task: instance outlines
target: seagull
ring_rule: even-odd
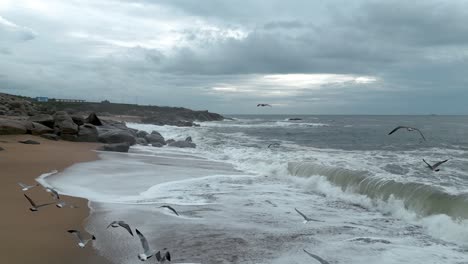
[[[257,104],[257,107],[267,107],[265,106],[273,107],[269,104],[265,104],[261,103],[263,104]]]
[[[55,203],[48,203],[39,205],[35,205],[37,204],[30,198],[25,194],[24,195],[26,198],[30,203],[32,207],[28,209],[30,209],[33,212],[38,211],[40,207],[42,207],[53,204]]]
[[[316,255],[309,252],[304,249],[302,250],[311,257],[315,259],[322,264],[329,264],[329,262]]]
[[[170,262],[171,260],[171,256],[169,251],[166,251],[162,257],[160,251],[158,251],[155,255],[155,256],[159,263],[165,263],[166,261],[166,260]],[[167,248],[163,249],[166,250],[166,249]]]
[[[62,208],[66,205],[69,204],[64,201],[58,201],[60,202],[56,203],[56,207],[61,208]],[[71,203],[69,207],[72,208],[80,208],[77,206],[72,204]]]
[[[304,219],[303,224],[304,222],[304,224],[309,222],[311,221],[322,222],[322,221],[314,219],[312,219],[308,217],[297,209],[295,208],[294,208],[297,213],[301,215]]]
[[[126,222],[122,221],[114,221],[110,223],[107,227],[107,228],[111,227],[115,228],[119,227],[119,226],[124,228],[133,236],[134,236],[132,231],[130,227]]]
[[[56,200],[60,200],[60,197],[58,193],[55,189],[47,187],[45,188],[46,192],[50,193],[52,197]]]
[[[37,186],[39,186],[39,183],[34,185],[27,185],[23,183],[19,182],[18,181],[18,185],[22,187],[22,191],[27,191]]]
[[[281,144],[277,143],[271,143],[273,144],[269,144],[268,147],[269,148],[273,146],[278,146]]]
[[[164,206],[160,206],[160,208],[167,208],[174,212],[177,216],[179,216],[178,212],[172,207],[168,205],[162,205]]]
[[[423,159],[423,162],[433,171],[439,172],[437,171],[441,170],[436,168],[438,167],[442,164],[448,161],[448,159],[446,160],[441,161],[436,163],[433,165],[431,165]]]
[[[411,127],[403,126],[399,126],[397,127],[391,131],[388,135],[390,135],[397,131],[397,130],[402,129],[407,129],[407,131],[415,131],[419,132],[419,133],[424,141],[426,141],[426,140],[423,134],[419,129]]]
[[[96,238],[93,234],[92,237],[84,241],[81,235],[81,232],[76,230],[67,230],[68,233],[74,234],[77,238],[79,242],[78,241],[78,245],[80,248],[84,248],[88,242],[92,240],[96,240]]]
[[[139,254],[138,257],[141,261],[145,261],[150,258],[155,254],[154,251],[155,250],[150,250],[147,239],[145,238],[141,232],[137,229],[136,228],[136,232],[140,239],[140,241],[144,250],[144,253]]]

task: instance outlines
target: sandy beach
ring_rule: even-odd
[[[83,249],[78,248],[73,237],[65,231],[69,229],[76,229],[83,230],[89,211],[86,200],[72,197],[63,197],[64,201],[80,206],[76,209],[66,208],[60,209],[52,205],[44,208],[37,212],[30,212],[29,205],[17,183],[22,182],[26,184],[35,184],[35,178],[42,174],[55,170],[60,171],[75,163],[95,160],[99,157],[93,151],[99,144],[87,143],[78,143],[62,141],[53,141],[29,135],[16,135],[14,136],[0,136],[0,145],[4,150],[0,152],[0,196],[1,206],[3,210],[1,219],[2,237],[0,248],[0,263],[46,263],[50,264],[77,263],[110,263],[99,255],[89,246]],[[39,203],[52,201],[52,197],[39,186],[26,192],[33,200]],[[30,139],[40,142],[40,145],[29,145],[18,143],[16,141]]]

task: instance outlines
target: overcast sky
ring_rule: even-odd
[[[468,114],[468,2],[453,0],[396,1],[298,0],[78,0],[0,0],[0,91],[19,95],[83,99],[93,101],[109,100],[116,102],[179,106],[225,113],[314,114]],[[256,103],[270,103],[274,107],[258,109]]]

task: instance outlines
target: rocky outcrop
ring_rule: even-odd
[[[136,143],[140,145],[147,146],[148,144],[148,143],[145,138],[136,138]]]
[[[130,147],[131,146],[125,143],[118,143],[116,144],[109,144],[101,146],[98,150],[104,151],[121,152],[128,152]]]
[[[59,111],[55,113],[54,120],[55,120],[54,127],[60,136],[64,134],[74,135],[78,133],[78,126],[74,123],[72,118],[64,111]]]
[[[23,121],[14,120],[8,119],[0,119],[0,135],[19,134],[26,134],[27,132],[27,125],[28,124]]]
[[[196,146],[196,144],[192,142],[182,141],[176,141],[172,143],[167,146],[173,147],[184,148],[195,148]]]
[[[36,115],[29,117],[28,121],[39,123],[46,126],[50,128],[52,128],[54,127],[54,123],[55,121],[53,116],[48,114],[39,114],[37,115]]]
[[[37,145],[41,143],[38,142],[33,140],[25,140],[23,141],[18,141],[19,143],[26,144],[33,144]]]
[[[58,139],[59,141],[59,136],[58,136],[55,134],[42,134],[41,137],[51,140],[57,141]]]
[[[85,120],[82,116],[78,115],[72,115],[71,117],[73,121],[76,125],[81,126],[85,124]]]
[[[153,146],[151,147],[163,147],[164,145],[158,142],[150,144]]]
[[[139,130],[138,132],[137,130],[136,136],[139,138],[144,138],[149,134],[145,131]]]
[[[31,116],[37,114],[37,110],[34,104],[27,100],[19,97],[6,94],[0,93],[0,115],[15,116]]]
[[[28,126],[28,132],[29,132],[33,135],[40,135],[44,134],[53,133],[54,131],[53,129],[40,123],[32,122],[26,126]]]
[[[77,141],[82,142],[97,142],[99,141],[99,137],[97,128],[94,125],[90,124],[86,123],[88,124],[81,125],[79,128],[79,130],[77,136]]]
[[[155,143],[159,143],[163,145],[167,144],[166,143],[164,138],[160,133],[156,131],[152,131],[152,133],[145,136],[146,141],[151,144]]]
[[[136,139],[133,134],[132,135],[129,131],[121,130],[111,130],[103,133],[99,133],[99,142],[108,143],[126,143],[129,145],[133,145],[136,143]]]
[[[96,113],[92,112],[92,114],[91,112],[87,118],[86,118],[85,122],[88,123],[89,123],[96,126],[102,126],[103,124],[99,118],[97,117]]]

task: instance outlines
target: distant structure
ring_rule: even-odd
[[[103,104],[110,104],[110,101],[108,100],[104,100],[100,102]]]
[[[49,101],[59,102],[74,103],[81,103],[85,102],[85,100],[75,99],[52,99]]]
[[[49,100],[49,98],[47,97],[37,97],[34,99],[38,102],[48,102]]]

